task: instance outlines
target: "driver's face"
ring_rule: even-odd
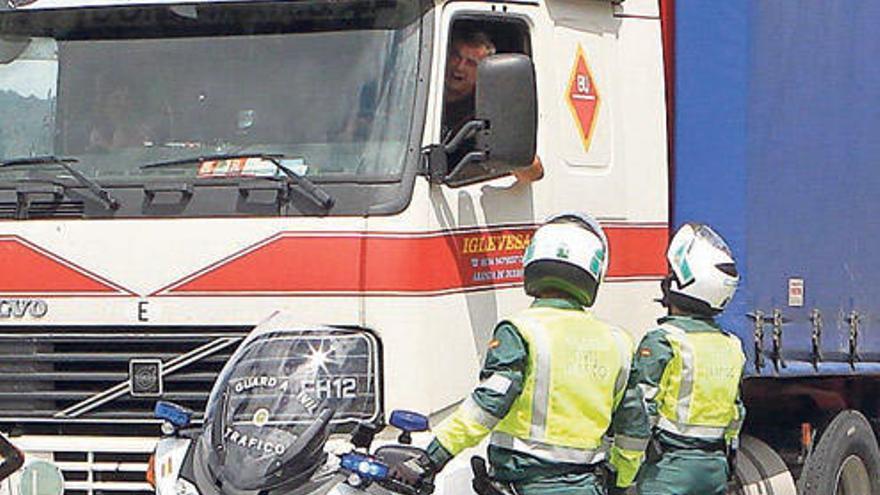
[[[462,42],[456,42],[450,47],[445,76],[445,92],[447,101],[459,101],[471,96],[475,90],[477,75],[477,66],[489,53],[488,48],[479,44],[473,45]]]

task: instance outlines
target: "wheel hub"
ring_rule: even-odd
[[[835,481],[835,489],[834,493],[837,495],[871,495],[871,486],[867,468],[861,458],[856,455],[849,455],[843,462],[838,470]]]

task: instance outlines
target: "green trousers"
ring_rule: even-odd
[[[637,494],[642,495],[725,495],[727,483],[728,467],[725,456],[718,453],[708,453],[698,450],[678,450],[664,453],[657,462],[647,462],[642,466],[637,479]]]
[[[606,490],[601,480],[591,473],[585,473],[581,474],[570,474],[541,478],[534,480],[518,482],[514,484],[516,491],[519,495],[606,495]]]

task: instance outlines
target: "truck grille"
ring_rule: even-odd
[[[103,438],[71,436],[31,436],[12,439],[17,446],[26,451],[27,458],[47,460],[54,463],[61,470],[64,480],[64,495],[152,495],[153,489],[144,481],[149,457],[157,440],[153,438],[127,437],[123,438]],[[12,479],[11,487],[19,487],[20,479]],[[18,493],[17,488],[12,490],[13,494]]]
[[[194,410],[199,420],[215,377],[249,328],[226,328],[182,327],[148,328],[129,327],[101,328],[30,328],[6,329],[0,335],[0,421],[20,423],[51,422],[104,422],[153,423],[152,410],[157,397],[132,397],[129,387],[129,364],[132,359],[160,359],[163,364],[164,386],[161,398],[179,403]]]

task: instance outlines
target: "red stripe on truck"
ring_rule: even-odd
[[[502,226],[489,229],[419,233],[305,232],[287,232],[269,238],[205,268],[155,293],[168,296],[187,295],[271,295],[440,294],[521,285],[522,281],[521,255],[534,230],[535,226]],[[615,225],[606,227],[610,245],[611,259],[608,278],[612,280],[658,279],[666,274],[665,250],[668,232],[666,226],[648,225]]]
[[[131,293],[80,267],[17,236],[0,236],[0,293],[4,296],[18,296],[37,295],[44,296],[61,295],[65,296],[78,295],[130,295]]]

